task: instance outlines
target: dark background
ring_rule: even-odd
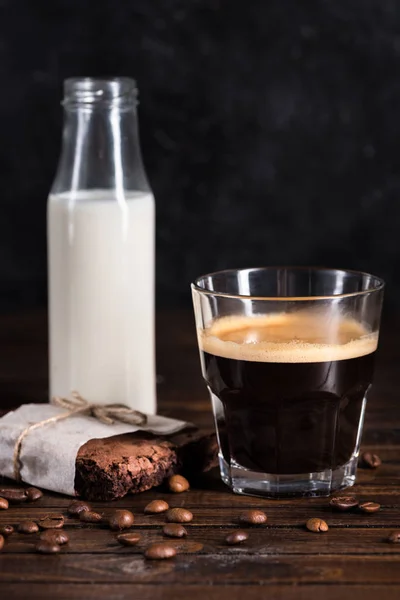
[[[295,0],[99,0],[95,2],[63,0],[1,0],[0,5],[0,308],[7,309],[34,307],[46,304],[45,206],[59,154],[62,117],[60,105],[63,78],[78,75],[126,75],[135,77],[139,85],[141,142],[147,172],[157,201],[157,277],[159,306],[190,304],[189,283],[198,274],[226,267],[278,264],[316,264],[369,270],[387,279],[386,306],[400,305],[400,228],[400,3],[395,0],[327,0],[299,2]]]

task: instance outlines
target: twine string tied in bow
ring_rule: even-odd
[[[116,421],[137,426],[141,426],[147,424],[147,415],[141,412],[120,404],[110,404],[106,405],[92,404],[86,400],[77,392],[72,392],[71,398],[53,397],[50,404],[66,409],[66,412],[60,414],[27,426],[20,434],[14,446],[13,463],[14,479],[21,482],[21,463],[20,459],[22,443],[25,437],[31,432],[46,425],[64,420],[78,414],[85,414],[93,417],[107,425],[113,425]]]

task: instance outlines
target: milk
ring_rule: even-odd
[[[121,403],[149,414],[156,412],[154,330],[154,202],[151,192],[124,192],[124,198],[116,198],[113,191],[99,189],[50,195],[48,206],[49,300],[50,322],[50,395],[69,396],[72,390],[76,390],[88,401],[101,404]]]

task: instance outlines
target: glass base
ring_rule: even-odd
[[[248,470],[234,463],[229,465],[220,453],[219,458],[221,477],[225,484],[231,488],[234,493],[265,497],[266,498],[305,497],[325,497],[338,490],[355,485],[358,457],[355,455],[344,465],[335,469],[328,469],[321,472],[287,475],[266,474]]]

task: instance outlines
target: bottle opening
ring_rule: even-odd
[[[76,77],[64,80],[64,95],[63,106],[80,105],[98,105],[96,104],[108,105],[137,104],[137,97],[138,93],[136,83],[134,79],[127,77],[103,78]]]

